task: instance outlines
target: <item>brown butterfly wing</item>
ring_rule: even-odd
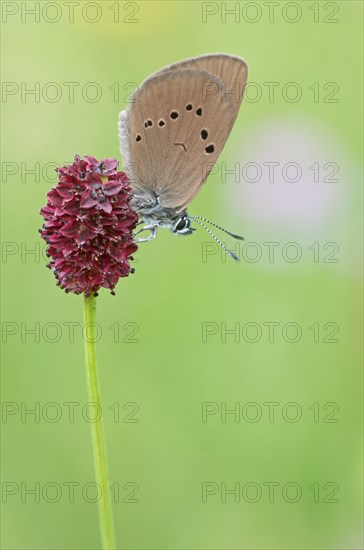
[[[162,70],[147,79],[133,97],[133,102],[127,111],[122,112],[120,120],[120,134],[122,153],[127,164],[126,170],[136,194],[158,196],[162,207],[182,210],[194,197],[219,156],[233,125],[238,111],[236,95],[227,93],[229,90],[221,79],[210,72],[189,67],[207,62],[214,72],[222,71],[222,75],[230,74],[225,56],[211,56],[188,60]],[[238,65],[246,76],[240,58],[234,59],[230,63],[231,72],[229,86],[238,73]]]

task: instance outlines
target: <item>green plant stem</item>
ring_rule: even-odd
[[[95,326],[96,298],[92,295],[88,297],[84,297],[84,322],[85,354],[89,396],[90,402],[95,403],[99,414],[98,420],[90,423],[91,428],[95,471],[97,481],[100,490],[101,496],[98,502],[99,510],[99,516],[102,540],[102,549],[113,550],[116,548],[111,503],[107,465],[107,460],[100,392],[96,360],[96,347],[95,343],[96,339]]]

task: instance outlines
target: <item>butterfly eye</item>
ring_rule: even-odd
[[[170,116],[173,120],[177,119],[179,115],[177,111],[172,111],[170,115]]]
[[[186,110],[190,111],[190,109],[191,111],[193,107],[192,104],[187,104],[186,106]]]
[[[179,231],[180,231],[186,228],[187,224],[187,220],[183,218],[182,219],[181,218],[176,226],[176,230]]]
[[[165,125],[165,122],[162,118],[161,120],[159,120],[158,124],[161,128],[162,127]]]
[[[175,226],[174,231],[177,232],[183,232],[187,229],[189,228],[190,224],[189,218],[183,217],[179,219],[179,220]]]

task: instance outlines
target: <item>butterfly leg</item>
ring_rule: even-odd
[[[145,230],[149,230],[151,232],[149,236],[148,237],[135,239],[134,240],[135,243],[146,242],[153,239],[156,236],[157,232],[157,226],[153,225],[147,225],[145,226],[134,233],[134,237],[141,232]]]
[[[152,230],[155,226],[151,224],[150,225],[146,225],[141,228],[133,234],[135,236],[145,230]],[[137,225],[139,225],[144,222],[143,221],[139,221]]]

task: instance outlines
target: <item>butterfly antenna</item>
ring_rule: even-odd
[[[221,230],[232,237],[240,240],[244,240],[244,237],[238,235],[228,231],[215,223],[203,217],[194,215],[192,215],[188,216],[192,219],[194,219],[196,222],[197,219],[202,220]]]
[[[239,262],[239,258],[222,243],[212,232],[206,225],[197,219],[195,219],[196,217],[191,216],[189,217],[193,218],[195,222],[204,228],[213,238],[225,252],[231,256],[235,261]],[[226,231],[226,232],[230,234],[230,233]],[[231,235],[235,236],[232,234],[231,234]]]

